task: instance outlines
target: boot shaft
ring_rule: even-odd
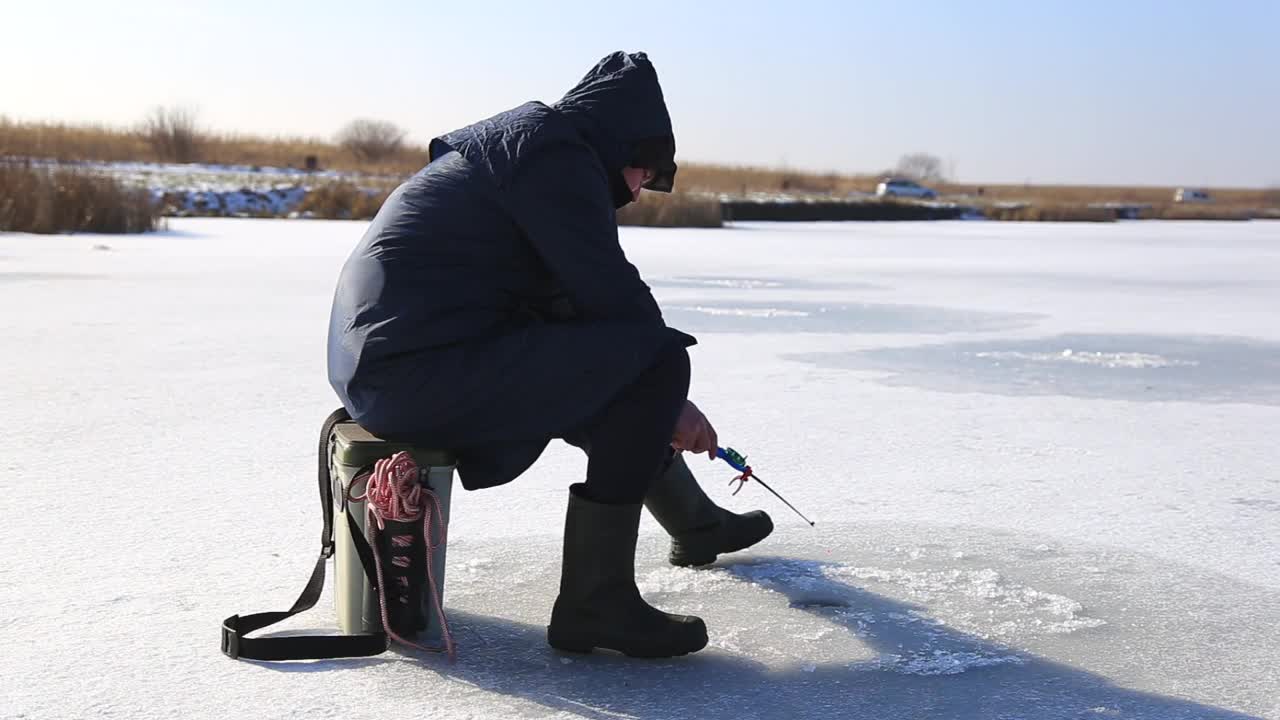
[[[682,453],[674,452],[663,471],[650,487],[644,499],[644,505],[668,534],[674,537],[714,525],[720,520],[719,507],[707,496],[686,464]]]
[[[639,657],[669,657],[697,651],[707,644],[706,625],[696,617],[668,614],[650,606],[641,596],[635,582],[634,562],[641,504],[609,505],[595,502],[584,496],[585,485],[572,485],[566,518],[561,583],[548,628],[548,642],[559,650],[589,652],[596,648],[608,648]]]
[[[571,486],[565,525],[562,564],[561,593],[578,596],[590,591],[589,587],[581,587],[589,580],[594,584],[634,584],[634,562],[641,508],[641,504],[611,505],[594,502],[585,496],[585,484],[580,483]]]

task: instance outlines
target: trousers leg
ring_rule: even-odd
[[[670,455],[670,445],[675,425],[687,397],[690,379],[690,361],[685,348],[674,346],[659,354],[651,366],[613,398],[605,408],[581,428],[566,436],[566,440],[587,450],[589,456],[585,491],[591,500],[605,504],[637,504],[642,502],[650,485],[663,468]]]

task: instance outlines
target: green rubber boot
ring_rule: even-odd
[[[705,623],[697,617],[669,614],[653,608],[641,596],[635,582],[634,561],[641,505],[607,505],[593,502],[582,495],[584,484],[571,486],[566,520],[560,592],[554,606],[547,636],[549,645],[560,650],[587,653],[596,648],[611,649],[633,657],[659,658],[682,655],[702,649],[708,641]]]
[[[677,566],[699,566],[714,563],[718,555],[745,549],[767,537],[773,530],[772,520],[765,512],[757,510],[744,514],[736,514],[717,506],[704,492],[678,452],[674,454],[664,472],[654,481],[644,499],[644,505],[672,538],[669,562]]]

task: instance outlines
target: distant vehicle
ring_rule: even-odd
[[[914,181],[905,179],[887,179],[877,185],[876,195],[880,197],[906,197],[926,199],[935,199],[937,195],[936,191],[921,185]]]
[[[1180,188],[1175,191],[1174,198],[1174,202],[1179,203],[1190,203],[1213,202],[1208,190],[1192,188]]]

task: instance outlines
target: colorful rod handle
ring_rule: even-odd
[[[717,447],[716,456],[730,465],[739,472],[747,472],[746,456],[738,452],[732,448],[721,448]]]

